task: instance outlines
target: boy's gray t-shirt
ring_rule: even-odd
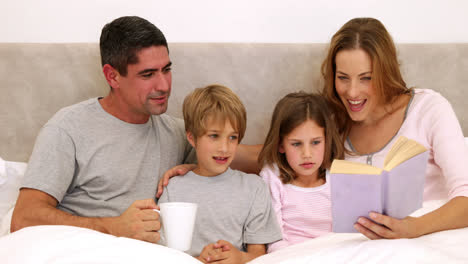
[[[75,215],[91,217],[99,217],[118,216],[123,212],[136,200],[155,198],[158,181],[165,171],[185,161],[192,149],[186,140],[183,120],[174,118],[167,115],[154,115],[144,124],[133,124],[125,122],[107,113],[100,104],[97,97],[62,109],[53,116],[40,131],[22,183],[22,187],[37,189],[47,193],[59,201],[57,208]]]
[[[171,178],[167,187],[158,203],[169,202],[189,202],[198,204],[196,219],[191,248],[187,253],[193,256],[199,256],[204,246],[222,239],[228,241],[240,250],[245,250],[245,244],[267,244],[280,240],[282,236],[277,222],[275,213],[272,207],[270,193],[267,185],[258,175],[248,174],[235,170],[229,169],[221,175],[210,177],[206,177],[190,172],[183,176]]]

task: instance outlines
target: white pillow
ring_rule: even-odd
[[[0,236],[2,236],[9,233],[12,210],[16,202],[19,192],[20,184],[27,166],[27,164],[22,162],[14,162],[6,161],[0,158]]]
[[[6,163],[1,157],[0,160],[0,187],[5,183],[7,178],[6,173]]]

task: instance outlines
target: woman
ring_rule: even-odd
[[[346,23],[332,38],[326,59],[322,65],[322,72],[325,82],[323,93],[336,112],[336,118],[340,131],[344,136],[347,152],[346,159],[383,167],[383,161],[394,141],[402,135],[420,142],[429,149],[430,155],[427,166],[424,194],[424,201],[446,199],[450,200],[439,209],[420,217],[407,217],[401,220],[375,213],[368,214],[371,220],[360,217],[354,228],[371,239],[386,238],[411,238],[434,232],[468,226],[468,150],[464,143],[464,138],[458,121],[448,101],[439,94],[431,90],[423,89],[408,89],[401,75],[395,47],[390,35],[380,21],[372,18],[355,18]]]

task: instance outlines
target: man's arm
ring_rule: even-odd
[[[108,217],[96,218],[76,216],[60,210],[56,208],[58,202],[55,198],[44,192],[35,189],[23,188],[21,190],[13,213],[11,225],[11,233],[28,226],[45,225],[67,225],[87,228],[117,236],[122,236],[146,241],[155,243],[160,239],[158,231],[160,229],[159,214],[151,209],[158,208],[153,199],[142,200],[134,202],[122,215],[115,217]]]
[[[239,170],[248,173],[258,174],[261,168],[260,167],[257,160],[263,145],[239,145],[234,159],[230,166],[233,169]],[[168,185],[169,179],[175,176],[181,176],[185,175],[188,171],[192,170],[197,166],[194,164],[183,164],[174,167],[165,172],[161,178],[159,182],[156,197],[158,198],[162,195],[164,187]]]

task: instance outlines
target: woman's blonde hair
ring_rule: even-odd
[[[227,87],[220,85],[214,84],[201,88],[197,88],[184,99],[183,106],[183,113],[185,124],[185,131],[194,134],[194,139],[206,133],[206,122],[208,118],[213,118],[218,122],[224,123],[227,119],[238,134],[238,142],[240,143],[245,133],[246,127],[246,110],[239,97]]]
[[[322,93],[327,99],[335,111],[337,124],[340,132],[346,137],[351,126],[351,121],[345,107],[337,94],[335,86],[336,62],[336,56],[338,52],[345,50],[362,49],[370,56],[372,63],[372,84],[376,90],[382,103],[387,104],[393,102],[399,95],[411,92],[409,91],[402,77],[399,66],[396,49],[392,38],[383,25],[379,20],[372,18],[356,18],[349,21],[340,28],[333,36],[330,43],[327,56],[322,64],[321,71],[325,82]]]
[[[284,184],[289,183],[296,178],[295,172],[288,163],[285,154],[279,152],[279,147],[284,138],[297,127],[306,121],[311,120],[324,129],[325,139],[325,150],[323,162],[319,170],[319,178],[325,178],[325,170],[330,168],[332,160],[336,158],[342,159],[344,154],[343,149],[343,144],[335,125],[332,114],[329,110],[325,99],[320,95],[301,92],[296,93],[290,93],[280,100],[275,107],[272,117],[270,128],[262,149],[259,155],[258,161],[261,166],[267,165],[271,166],[275,164],[278,166],[280,173],[280,178]]]

